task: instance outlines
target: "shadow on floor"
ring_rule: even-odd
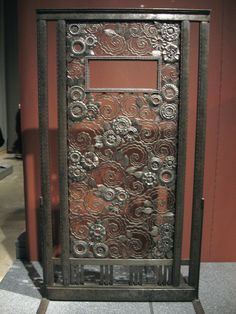
[[[43,287],[42,270],[40,264],[37,262],[31,262],[16,260],[9,270],[6,275],[3,279],[0,284],[0,290],[4,290],[35,298],[41,299],[43,294]]]

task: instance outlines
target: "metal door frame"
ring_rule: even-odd
[[[162,301],[192,301],[198,299],[200,262],[204,198],[203,200],[203,182],[204,168],[207,80],[208,38],[210,14],[210,10],[151,9],[43,9],[37,10],[38,52],[39,104],[39,117],[41,160],[41,209],[43,220],[42,233],[43,245],[43,270],[45,293],[47,298],[57,300],[77,300]],[[68,215],[67,176],[67,144],[66,129],[67,125],[66,100],[66,22],[72,20],[89,21],[178,21],[181,25],[181,42],[180,105],[178,125],[178,155],[175,230],[172,286],[159,286],[155,285],[147,287],[139,285],[131,286],[74,286],[70,285],[70,263],[77,261],[82,265],[89,261],[85,258],[69,258],[69,235],[67,231],[69,227]],[[48,89],[47,21],[57,21],[57,56],[58,68],[57,77],[58,99],[58,146],[60,206],[61,228],[61,243],[62,249],[60,258],[52,257],[52,227],[50,185],[49,152],[48,123]],[[191,235],[190,259],[186,261],[181,260],[184,198],[186,151],[186,138],[188,91],[190,22],[200,23],[199,42],[198,84],[195,153]],[[149,259],[125,260],[120,259],[114,264],[151,265],[157,265],[161,260]],[[54,279],[54,265],[62,265],[63,284],[55,284]],[[105,268],[115,260],[101,259],[89,260]],[[189,272],[187,280],[180,274],[180,268],[182,264],[189,265]]]

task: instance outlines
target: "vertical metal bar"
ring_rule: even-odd
[[[68,209],[68,187],[67,164],[67,121],[66,98],[66,24],[64,20],[59,20],[57,23],[57,54],[58,70],[57,77],[58,99],[58,152],[59,174],[59,184],[60,206],[60,226],[61,248],[61,261],[63,276],[63,282],[65,286],[69,284],[70,273],[69,264],[69,232]]]
[[[139,267],[138,266],[134,266],[134,285],[138,285],[139,277]]]
[[[130,266],[129,269],[129,285],[133,285],[134,283],[134,277],[133,266]]]
[[[162,283],[162,278],[163,280],[162,275],[162,266],[161,264],[158,268],[158,284],[161,285]]]
[[[163,268],[163,285],[166,285],[167,283],[168,270],[168,266],[166,265],[164,265]]]
[[[71,273],[70,271],[71,275],[71,279],[70,279],[72,284],[76,283],[75,282],[75,269],[74,265],[71,265]]]
[[[113,265],[110,265],[110,285],[113,285]]]
[[[80,279],[81,275],[80,270],[80,265],[76,265],[75,270],[76,274],[75,272],[76,278],[76,284],[80,284]]]
[[[170,285],[172,284],[172,266],[169,266],[169,269],[168,280],[167,284]]]
[[[139,285],[142,285],[143,283],[143,266],[140,266],[139,271]]]
[[[80,282],[79,282],[82,286],[84,284],[85,278],[85,274],[83,273],[85,273],[84,269],[84,265],[80,265],[80,271],[79,269],[80,273]]]
[[[105,285],[108,285],[109,283],[109,265],[105,265]]]
[[[153,270],[155,275],[154,276],[155,280],[155,284],[157,284],[158,286],[159,280],[159,276],[158,267],[156,266],[154,266]]]
[[[104,265],[100,265],[100,285],[104,285]]]
[[[190,28],[190,21],[182,21],[181,24],[181,53],[180,86],[180,104],[179,108],[178,131],[178,157],[177,176],[176,199],[176,208],[175,227],[174,250],[173,276],[172,278],[174,286],[178,286],[180,282],[180,269],[181,263],[182,241],[183,218],[184,208],[185,177],[186,153],[186,141],[187,119],[188,91],[189,56]]]
[[[202,197],[203,191],[204,162],[205,152],[205,139],[206,117],[207,86],[207,80],[208,68],[207,64],[208,58],[208,52],[209,22],[201,22],[200,27],[199,50],[198,79],[198,87],[197,110],[196,136],[195,149],[194,183],[193,190],[192,219],[191,239],[189,273],[189,284],[195,288],[198,296],[200,264],[201,248],[203,213],[203,201]]]
[[[43,235],[43,261],[44,283],[47,285],[52,285],[53,281],[52,247],[52,225],[51,208],[50,185],[49,153],[48,124],[48,69],[47,46],[47,24],[45,20],[38,20],[37,24],[38,44],[38,80],[39,84],[38,89],[39,122],[40,136],[40,146],[41,168],[41,191],[43,199],[42,213],[43,223],[42,229]]]

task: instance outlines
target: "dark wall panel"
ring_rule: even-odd
[[[6,100],[5,78],[5,59],[4,38],[5,40],[4,31],[4,1],[0,0],[0,126],[4,140],[6,140],[7,136],[7,129]],[[0,151],[5,150],[6,146],[6,141],[3,146],[0,147]]]
[[[16,122],[18,109],[19,99],[19,75],[18,54],[17,56],[18,48],[18,24],[17,20],[18,20],[17,0],[12,0],[10,1],[4,1],[4,18],[5,26],[4,24],[5,32],[5,52],[6,90],[7,119],[7,148],[8,152],[16,152],[16,143],[17,139]]]
[[[212,205],[214,212],[211,228],[211,240],[210,255],[212,260],[227,261],[236,261],[236,255],[235,245],[236,241],[236,230],[235,226],[236,216],[236,127],[235,119],[236,115],[236,66],[235,62],[236,40],[236,24],[235,20],[236,14],[236,1],[224,1],[222,10],[223,22],[223,29],[221,46],[222,52],[221,60],[219,60],[221,72],[220,104],[219,108],[217,125],[218,135],[215,174],[215,182],[214,201]]]

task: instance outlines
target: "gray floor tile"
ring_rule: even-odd
[[[36,313],[40,303],[40,299],[38,299],[22,295],[18,293],[15,293],[3,290],[0,290],[0,313],[3,314],[32,314]]]
[[[153,314],[195,314],[195,312],[193,306],[191,302],[168,302],[170,303],[164,302],[154,302],[152,303],[153,309]]]
[[[23,177],[22,160],[18,160],[14,158],[14,155],[7,154],[1,151],[0,154],[0,164],[7,164],[13,166],[13,173],[9,175],[0,181],[0,250],[0,281],[5,275],[16,258],[16,252],[15,243],[18,237],[25,229],[25,213],[24,202],[23,181]]]
[[[206,314],[236,314],[236,263],[202,263],[201,266],[200,289],[200,299]]]
[[[150,314],[150,308],[148,302],[60,302],[50,301],[47,312],[47,314],[67,314],[65,313],[74,314],[129,314],[133,313],[138,314]]]

